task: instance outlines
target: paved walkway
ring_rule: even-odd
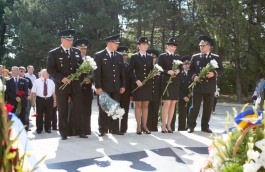
[[[74,172],[85,172],[89,171],[94,172],[115,172],[119,171],[134,172],[140,171],[187,172],[198,172],[208,154],[207,146],[211,143],[210,134],[206,133],[200,131],[200,116],[197,121],[198,123],[194,133],[190,134],[185,131],[164,134],[160,132],[154,132],[150,135],[143,134],[138,136],[135,132],[136,130],[136,124],[133,109],[130,109],[128,126],[129,125],[128,132],[123,136],[108,134],[103,137],[98,137],[97,122],[98,112],[94,100],[93,104],[92,121],[92,135],[87,139],[82,139],[78,137],[72,137],[66,140],[61,140],[58,132],[54,131],[50,134],[44,132],[41,134],[35,134],[35,128],[31,128],[32,132],[29,135],[35,154],[39,159],[46,155],[45,163],[47,167],[45,171]],[[217,104],[216,113],[212,116],[210,124],[212,130],[216,133],[220,133],[224,130],[226,114],[227,111],[232,112],[232,107],[241,108],[240,106],[225,104]],[[35,123],[34,117],[32,123]],[[177,121],[176,126],[177,129]]]

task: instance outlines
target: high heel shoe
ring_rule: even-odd
[[[151,133],[148,129],[144,129],[143,127],[143,132],[146,134],[151,134]]]
[[[163,127],[161,125],[161,132],[163,133],[167,133],[168,132],[165,126],[163,130]]]
[[[167,127],[166,126],[167,130],[168,133],[173,133],[173,131]]]
[[[138,129],[138,126],[137,129],[136,133],[137,135],[141,135],[142,134],[141,130]]]

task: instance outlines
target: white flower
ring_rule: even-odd
[[[244,171],[242,172],[257,172],[257,170],[262,166],[259,164],[255,163],[252,161],[249,163],[247,163],[243,165],[243,169]]]
[[[118,108],[116,111],[116,114],[119,116],[123,116],[125,112],[126,111],[122,108]]]
[[[260,158],[258,160],[258,164],[259,164],[265,168],[265,152],[263,152],[260,154]]]
[[[163,68],[157,64],[156,63],[154,67],[160,72],[163,72]]]
[[[97,65],[93,58],[89,56],[86,56],[86,59],[90,65],[94,70],[97,69]]]
[[[174,63],[177,65],[183,64],[183,62],[179,60],[173,60],[173,64]]]
[[[263,139],[261,140],[256,142],[255,145],[257,147],[261,150],[263,150],[261,151],[265,153],[265,139]]]
[[[249,159],[250,160],[254,160],[256,163],[258,159],[260,155],[261,154],[257,151],[253,151],[255,150],[251,149],[247,151],[247,155]]]
[[[219,68],[217,61],[214,59],[210,61],[210,65],[214,67],[215,68]]]

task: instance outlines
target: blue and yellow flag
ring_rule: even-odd
[[[239,113],[234,119],[234,121],[235,121],[239,128],[244,129],[248,126],[250,125],[254,125],[259,124],[262,122],[263,118],[263,111],[254,111],[254,109],[252,108],[250,108],[244,111]]]

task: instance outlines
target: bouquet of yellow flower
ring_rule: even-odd
[[[89,73],[89,72],[94,70],[98,68],[97,67],[96,63],[93,58],[92,58],[88,56],[87,57],[85,61],[84,59],[84,61],[79,67],[76,71],[76,72],[68,76],[67,78],[72,81],[75,80],[79,80],[80,75],[85,73]],[[64,84],[60,87],[60,89],[64,89],[68,84],[66,83]]]
[[[142,81],[142,85],[145,85],[149,79],[153,78],[157,73],[162,72],[163,72],[163,71],[162,67],[157,64],[155,64],[154,67],[150,72],[146,78]],[[139,87],[136,87],[132,92],[132,93],[136,91]]]
[[[198,81],[193,81],[189,87],[187,88],[191,88],[193,90],[197,83],[197,82],[201,82],[201,79],[205,79],[208,72],[212,72],[217,68],[219,68],[217,61],[213,59],[214,60],[209,61],[211,62],[207,64],[201,71],[198,76]]]
[[[244,110],[242,109],[241,113],[237,113],[235,109],[233,113],[237,114],[234,118],[234,127],[228,127],[228,122],[231,116],[229,113],[227,120],[226,131],[221,135],[212,137],[212,145],[208,147],[209,152],[209,156],[204,166],[201,170],[201,172],[260,172],[265,171],[265,136],[264,123],[265,123],[263,111],[257,111],[255,107]]]
[[[173,60],[172,70],[175,71],[180,68],[180,65],[184,63],[183,62],[179,60]],[[167,90],[169,85],[172,83],[172,79],[176,77],[175,75],[171,75],[168,81],[167,80],[167,84],[164,90],[163,95],[164,95]],[[168,95],[168,92],[167,93]]]

